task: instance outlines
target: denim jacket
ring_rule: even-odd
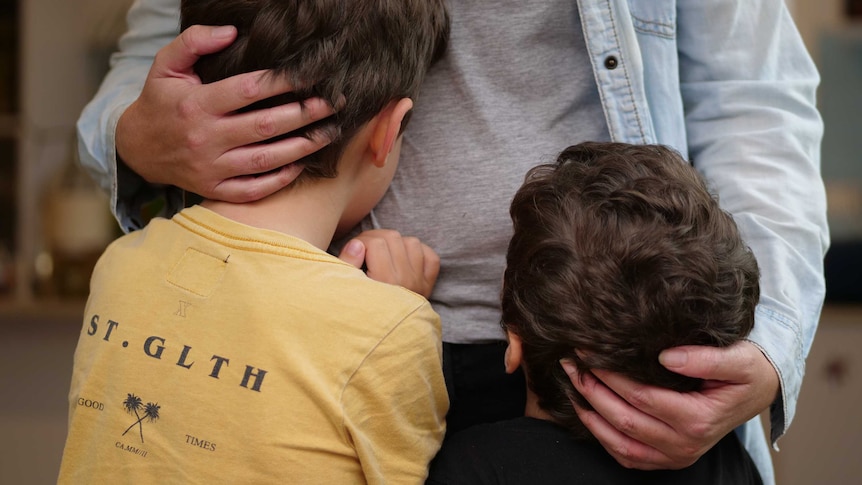
[[[678,148],[701,171],[719,196],[722,207],[733,215],[744,237],[756,255],[761,271],[761,300],[756,311],[756,325],[748,339],[761,349],[778,372],[782,390],[770,410],[773,443],[785,432],[794,415],[807,357],[817,327],[825,293],[822,260],[829,243],[825,191],[820,174],[820,144],[823,126],[814,102],[819,76],[782,1],[684,0],[578,1],[584,30],[612,139],[634,143],[664,143]],[[756,439],[762,430],[756,418],[738,431],[767,484],[775,480],[762,464],[769,461],[768,451]]]
[[[681,151],[704,174],[726,210],[732,214],[761,267],[761,301],[756,312],[756,326],[748,339],[763,351],[779,375],[781,390],[771,408],[771,442],[782,436],[793,418],[808,353],[816,330],[825,292],[822,263],[828,244],[825,191],[820,174],[819,159],[823,125],[815,105],[815,91],[820,79],[782,0],[577,0],[587,45],[611,137],[614,141],[667,144]],[[177,34],[179,0],[137,0],[128,15],[129,30],[120,41],[120,51],[112,57],[112,69],[78,121],[80,161],[110,194],[112,209],[124,230],[129,231],[143,226],[142,211],[168,216],[182,207],[181,193],[175,188],[148,185],[116,160],[114,134],[118,118],[140,92],[154,54]],[[773,483],[769,452],[757,417],[737,430],[759,467],[765,483]]]

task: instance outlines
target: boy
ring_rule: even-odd
[[[570,404],[590,408],[559,364],[564,359],[572,362],[584,374],[595,368],[614,371],[644,383],[682,391],[698,391],[705,383],[665,370],[657,358],[662,349],[683,344],[725,346],[744,338],[753,327],[755,306],[759,298],[758,269],[755,258],[742,241],[732,217],[721,209],[695,170],[674,151],[661,146],[614,143],[585,143],[565,149],[554,164],[532,168],[510,206],[515,233],[509,244],[502,294],[502,323],[509,342],[505,358],[507,373],[523,368],[528,384],[525,418],[467,429],[448,440],[433,464],[428,484],[528,483],[559,484],[716,483],[738,484],[760,483],[759,474],[733,432],[727,436],[689,468],[673,471],[642,471],[622,467],[590,436]]]
[[[93,274],[84,323],[75,358],[71,390],[69,431],[60,474],[60,483],[421,483],[444,435],[448,400],[442,373],[439,318],[424,298],[401,287],[371,281],[359,270],[325,253],[333,236],[353,227],[376,203],[388,186],[398,160],[401,133],[426,70],[444,52],[449,20],[442,0],[232,0],[183,0],[182,28],[195,24],[236,25],[240,37],[230,49],[201,59],[195,69],[204,84],[242,72],[272,69],[299,87],[294,98],[321,97],[339,109],[337,114],[299,134],[312,137],[323,130],[334,142],[303,160],[305,170],[292,185],[263,200],[243,205],[208,200],[118,240],[105,251]],[[291,101],[290,95],[263,101],[271,106]]]

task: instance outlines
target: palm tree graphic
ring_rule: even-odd
[[[150,402],[145,405],[142,404],[142,399],[133,394],[129,393],[123,403],[125,410],[130,414],[134,414],[137,420],[122,433],[123,436],[130,431],[134,426],[138,426],[142,444],[144,442],[142,426],[142,422],[146,419],[153,422],[159,419],[159,415],[160,405]],[[139,414],[143,407],[143,415]]]

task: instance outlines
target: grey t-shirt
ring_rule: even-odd
[[[449,5],[452,25],[448,55],[431,70],[424,84],[403,141],[400,164],[391,187],[363,227],[395,229],[406,235],[416,236],[436,250],[441,258],[441,271],[431,300],[442,319],[444,342],[475,343],[505,339],[500,327],[499,296],[505,262],[505,253],[512,230],[508,210],[512,198],[530,167],[552,161],[565,147],[587,140],[609,140],[609,135],[583,37],[575,1],[569,0],[450,0]]]

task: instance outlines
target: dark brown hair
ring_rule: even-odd
[[[445,51],[449,29],[448,15],[443,0],[181,0],[181,28],[193,25],[234,25],[238,30],[238,39],[224,51],[201,57],[194,69],[204,84],[241,73],[270,68],[275,75],[287,77],[296,88],[294,92],[274,97],[246,108],[253,109],[303,100],[318,95],[339,109],[336,115],[284,136],[310,136],[321,130],[333,140],[331,144],[302,160],[306,167],[302,176],[332,177],[336,174],[337,162],[346,144],[361,126],[373,118],[391,101],[406,97],[415,99],[426,71]]]
[[[731,216],[722,210],[697,172],[676,152],[663,146],[614,143],[585,143],[565,149],[555,163],[532,168],[510,206],[515,231],[509,246],[502,295],[503,327],[522,338],[524,367],[530,388],[538,395],[540,407],[581,436],[588,436],[572,407],[571,400],[588,409],[589,405],[576,390],[559,364],[559,359],[572,359],[582,373],[597,368],[619,372],[639,382],[685,391],[699,388],[701,381],[668,371],[657,360],[662,349],[685,344],[727,346],[745,337],[753,327],[755,306],[759,298],[759,273],[755,257],[743,242]]]

